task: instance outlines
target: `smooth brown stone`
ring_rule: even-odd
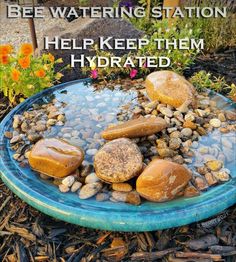
[[[124,123],[108,128],[101,133],[102,138],[106,139],[107,140],[112,140],[114,139],[123,137],[128,138],[133,138],[147,136],[154,134],[166,128],[167,124],[165,120],[159,117],[153,117],[149,118],[141,118],[130,120]]]
[[[147,76],[145,84],[147,93],[150,99],[154,101],[157,100],[162,103],[170,105],[177,108],[185,104],[187,105],[192,104],[195,102],[194,96],[195,90],[191,83],[189,82],[183,77],[172,71],[167,71],[159,71],[151,73]]]
[[[57,177],[59,178],[64,177],[70,174],[78,168],[81,164],[84,158],[84,154],[82,149],[80,147],[74,146],[61,139],[49,138],[51,139],[43,139],[37,142],[32,149],[29,156],[29,163],[32,168],[33,169],[39,172],[52,177]]]
[[[171,200],[178,196],[184,189],[188,183],[191,178],[191,175],[188,169],[183,166],[170,161],[164,160],[155,159],[149,163],[149,164],[138,178],[136,182],[136,189],[139,194],[146,199],[150,201],[159,202],[163,202]]]
[[[109,142],[104,145],[96,154],[94,160],[94,166],[96,174],[100,179],[106,182],[111,183],[118,183],[127,181],[132,178],[138,175],[142,172],[143,166],[143,158],[138,146],[129,139],[125,138],[121,138]]]

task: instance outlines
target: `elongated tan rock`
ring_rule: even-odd
[[[180,107],[184,104],[188,105],[194,102],[194,96],[195,90],[192,84],[183,77],[174,72],[170,71],[164,71],[160,71],[154,72],[148,75],[145,84],[147,93],[150,99],[154,101],[157,100],[161,102],[172,106],[176,108]]]
[[[163,202],[171,200],[178,196],[182,195],[186,186],[191,178],[190,172],[183,166],[170,161],[155,159],[149,163],[149,164],[138,178],[136,182],[136,189],[139,194],[146,199],[150,201],[159,202]]]
[[[165,120],[159,117],[153,117],[149,118],[140,118],[132,120],[130,120],[124,123],[108,128],[102,132],[101,137],[107,140],[113,140],[113,139],[125,137],[126,138],[133,138],[151,135],[156,133],[166,128],[167,124]]]
[[[100,179],[106,182],[111,183],[118,183],[126,181],[138,175],[142,172],[143,164],[143,158],[138,146],[129,139],[125,138],[119,138],[121,139],[116,139],[105,144],[96,154],[94,160],[94,166],[96,174]]]
[[[37,142],[32,149],[29,158],[29,163],[32,169],[49,176],[56,177],[60,177],[58,178],[64,177],[70,174],[78,168],[82,162],[84,158],[83,150],[79,147],[71,145],[63,140],[52,138],[48,139],[43,139]]]

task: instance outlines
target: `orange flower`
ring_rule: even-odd
[[[22,54],[25,56],[28,56],[32,54],[33,52],[33,48],[32,44],[26,43],[25,43],[21,45],[20,52]]]
[[[9,58],[8,60],[8,55],[0,55],[0,63],[4,65],[8,64]]]
[[[52,64],[55,60],[55,57],[50,53],[49,52],[48,57],[49,60]]]
[[[25,56],[27,57],[19,58],[18,62],[23,69],[25,69],[29,68],[30,64],[30,57],[29,56]]]
[[[13,49],[11,45],[1,45],[0,48],[0,55],[7,55],[11,53],[12,53]]]
[[[46,73],[44,69],[39,69],[39,70],[35,72],[35,75],[40,78],[41,78],[45,77]]]
[[[20,76],[20,71],[14,68],[12,71],[11,76],[14,81],[18,81]]]

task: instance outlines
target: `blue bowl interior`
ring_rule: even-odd
[[[9,140],[4,137],[4,132],[11,129],[13,117],[16,114],[21,113],[28,109],[35,103],[47,102],[54,97],[61,99],[64,94],[69,94],[71,91],[78,92],[78,96],[84,96],[83,92],[88,88],[93,93],[89,80],[81,80],[59,85],[44,91],[26,100],[9,113],[0,125],[0,143],[1,155],[0,164],[1,178],[11,190],[26,202],[34,207],[47,214],[56,218],[72,223],[84,226],[89,227],[107,230],[128,231],[148,231],[176,227],[205,219],[218,213],[236,203],[236,168],[234,164],[225,167],[231,170],[232,179],[225,183],[211,188],[197,197],[189,198],[181,198],[165,203],[154,203],[146,201],[139,206],[134,206],[124,203],[98,202],[94,199],[81,200],[73,193],[62,194],[56,186],[44,180],[40,179],[38,175],[28,167],[22,168],[12,157],[14,152],[10,148]],[[212,92],[211,96],[217,103],[218,107],[226,109],[235,109],[235,105],[225,98]],[[134,93],[128,91],[122,99],[117,102],[122,104],[124,101],[135,101]],[[106,91],[108,95],[112,95],[111,91]]]

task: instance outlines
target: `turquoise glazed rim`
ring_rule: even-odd
[[[169,202],[163,203],[144,202],[139,206],[134,206],[123,203],[99,202],[94,199],[81,200],[72,193],[61,194],[56,186],[39,179],[36,173],[29,168],[21,168],[17,162],[12,157],[13,153],[10,148],[9,140],[4,137],[4,133],[11,128],[13,116],[24,111],[43,97],[68,88],[78,88],[87,84],[89,80],[79,80],[58,85],[44,91],[26,100],[11,111],[0,124],[0,153],[1,157],[0,162],[0,175],[5,184],[19,197],[30,205],[44,213],[58,219],[82,226],[105,230],[137,232],[158,230],[185,225],[208,218],[220,212],[236,203],[236,167],[230,167],[232,179],[228,182],[209,189],[208,191],[203,193],[199,196],[191,198],[180,198]],[[220,95],[216,95],[224,108],[235,109],[235,104],[226,98]]]

